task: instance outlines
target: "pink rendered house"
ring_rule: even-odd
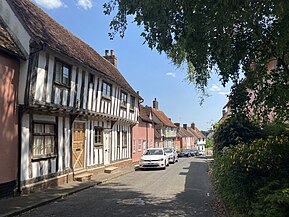
[[[17,183],[19,180],[18,170],[19,159],[18,154],[18,113],[19,109],[18,104],[18,93],[19,72],[20,62],[25,59],[24,55],[6,28],[6,27],[0,18],[0,116],[0,157],[1,161],[0,168],[0,198],[9,197],[14,196],[18,192]]]
[[[174,123],[177,127],[177,137],[175,138],[175,142],[174,142],[177,149],[179,151],[183,149],[188,149],[193,148],[195,147],[194,142],[194,136],[187,128],[187,124],[183,124],[183,127],[180,126],[180,123]]]
[[[139,161],[142,155],[147,148],[154,147],[154,123],[152,120],[151,110],[149,107],[145,107],[141,105],[139,107],[139,115],[137,124],[133,127],[132,134],[132,162],[136,163],[137,162]]]

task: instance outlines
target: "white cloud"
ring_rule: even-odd
[[[225,92],[222,91],[218,92],[220,95],[229,95],[229,92]]]
[[[165,74],[168,76],[175,77],[176,77],[175,73],[170,72]]]
[[[93,5],[91,0],[78,0],[78,1],[77,5],[81,7],[86,10],[90,9],[90,7],[91,9]]]
[[[35,0],[35,1],[39,6],[49,9],[54,9],[59,8],[63,6],[65,6],[63,2],[60,0]]]
[[[218,85],[214,84],[213,84],[211,88],[209,90],[213,92],[217,92],[221,90],[221,89]]]

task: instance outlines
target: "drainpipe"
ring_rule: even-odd
[[[22,191],[21,188],[21,159],[22,141],[22,136],[21,132],[22,120],[23,108],[18,105],[18,157],[17,155],[18,160],[17,165],[18,165],[17,172],[17,179],[16,177],[17,183],[16,182],[17,187],[17,194],[20,195]]]
[[[147,145],[147,149],[149,145],[148,136],[148,123],[146,123],[146,135]]]

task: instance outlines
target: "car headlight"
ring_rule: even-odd
[[[163,161],[165,159],[162,158],[160,159],[159,160],[159,161]]]

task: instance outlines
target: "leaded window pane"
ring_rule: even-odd
[[[43,155],[44,153],[44,148],[43,150],[44,144],[44,137],[40,136],[34,136],[33,152],[33,155],[36,156]]]

